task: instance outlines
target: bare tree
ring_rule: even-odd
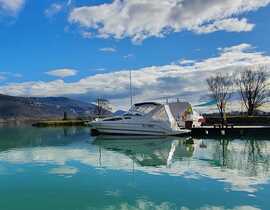
[[[106,99],[98,98],[96,101],[95,115],[99,117],[104,117],[102,116],[108,115],[109,112],[112,111],[111,105],[109,101]]]
[[[236,83],[239,89],[242,100],[247,111],[248,116],[249,116],[253,115],[255,111],[265,103],[267,98],[269,95],[269,91],[267,87],[267,77],[266,68],[263,66],[259,66],[255,68],[249,67],[244,71],[240,73],[236,80]]]
[[[232,77],[228,74],[224,74],[218,73],[214,76],[211,76],[211,77],[207,79],[207,82],[210,93],[211,91],[210,97],[217,102],[216,103],[216,104],[222,120],[222,124],[224,124],[226,108],[227,103],[230,98],[232,94],[232,90],[233,82]]]

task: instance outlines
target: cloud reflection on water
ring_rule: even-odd
[[[80,171],[76,166],[70,165],[70,161],[76,161],[82,164],[96,168],[101,168],[111,170],[120,170],[130,172],[134,170],[153,175],[160,175],[167,174],[171,176],[181,176],[187,179],[199,179],[202,177],[206,177],[229,184],[228,190],[237,191],[243,191],[253,193],[257,191],[259,185],[266,184],[269,180],[270,175],[269,171],[270,165],[270,142],[264,141],[246,141],[238,140],[234,141],[222,140],[218,141],[208,140],[195,140],[193,144],[186,144],[185,139],[168,139],[165,141],[161,139],[155,141],[151,140],[115,141],[109,141],[98,139],[97,141],[74,145],[32,147],[19,148],[1,152],[0,157],[0,162],[7,162],[10,164],[51,164],[59,167],[48,170],[51,174],[74,175]],[[173,146],[177,144],[174,150],[169,165],[168,158]],[[201,147],[202,144],[207,144],[206,148]]]

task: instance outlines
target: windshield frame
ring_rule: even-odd
[[[126,115],[130,115],[143,116],[148,114],[154,110],[158,107],[160,106],[160,104],[154,103],[143,103],[139,104],[135,104],[131,107]]]

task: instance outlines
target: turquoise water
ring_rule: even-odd
[[[156,139],[134,139],[130,137],[126,139],[102,137],[95,139],[89,136],[89,128],[57,128],[1,127],[0,132],[0,210],[81,210],[104,209],[112,210],[143,209],[167,210],[171,209],[186,210],[190,209],[211,210],[236,209],[241,210],[270,209],[270,143],[267,139],[217,140],[207,140],[178,138]]]

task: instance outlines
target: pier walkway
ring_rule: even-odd
[[[228,137],[241,137],[248,136],[252,137],[253,136],[270,137],[270,126],[235,126],[231,125],[226,127],[211,126],[207,126],[192,128],[192,136],[197,137],[221,137],[219,136]]]

